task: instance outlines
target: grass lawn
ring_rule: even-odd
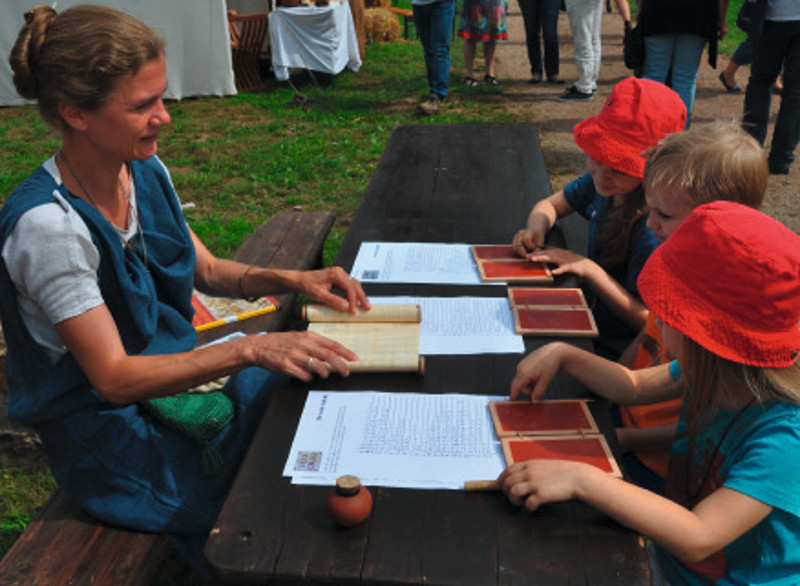
[[[182,201],[196,204],[187,214],[188,222],[215,254],[229,257],[247,235],[276,212],[292,208],[336,210],[337,220],[325,248],[326,264],[332,260],[393,129],[400,124],[451,124],[471,122],[500,123],[517,121],[503,108],[497,108],[499,89],[485,87],[465,89],[454,82],[448,106],[434,119],[419,118],[413,107],[427,91],[422,54],[417,41],[401,41],[388,45],[367,45],[365,62],[358,74],[344,73],[337,78],[335,88],[321,89],[305,75],[294,82],[299,90],[281,84],[264,93],[222,98],[200,98],[166,104],[174,122],[161,132],[159,154],[170,170]],[[12,189],[58,149],[58,135],[43,125],[34,107],[0,108],[0,205]],[[0,470],[0,557],[4,554],[55,487],[48,474],[14,469]],[[741,0],[731,0],[729,14],[730,34],[719,50],[730,55],[744,36],[734,25]],[[453,80],[459,79],[462,63],[460,38],[452,43]],[[185,584],[179,562],[176,569],[165,573],[162,584]],[[469,99],[461,100],[461,92],[469,92]]]

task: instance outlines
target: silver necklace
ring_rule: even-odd
[[[135,209],[131,202],[131,193],[125,186],[120,175],[118,175],[118,181],[128,202],[128,207],[133,213],[133,218],[137,226],[137,232],[142,244],[142,259],[146,267],[148,267],[146,245],[141,226],[140,215],[138,211],[138,200]],[[95,200],[77,174],[61,149],[58,154],[81,189],[95,209],[111,224],[114,225],[108,217],[103,213]],[[125,241],[125,247],[136,253],[137,252],[134,246],[131,238]],[[131,173],[131,181],[133,181],[133,177]]]

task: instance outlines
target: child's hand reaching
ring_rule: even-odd
[[[579,277],[584,278],[588,277],[592,271],[600,267],[596,263],[585,257],[570,250],[555,248],[548,248],[546,249],[536,250],[526,255],[528,259],[534,262],[539,262],[558,265],[552,272],[553,275],[559,275],[567,273],[572,273]]]
[[[517,506],[523,506],[527,509],[533,511],[543,504],[569,500],[580,497],[580,487],[590,485],[596,475],[606,475],[600,469],[585,463],[556,460],[529,460],[511,465],[498,477],[497,483],[510,501]]]
[[[517,231],[512,241],[512,247],[515,253],[521,257],[525,257],[536,250],[544,248],[546,232],[542,232],[530,229],[525,229]]]
[[[515,400],[522,394],[530,395],[532,401],[537,400],[543,396],[549,383],[555,376],[560,367],[559,348],[560,343],[551,343],[531,353],[518,364],[516,375],[511,384],[510,399]]]

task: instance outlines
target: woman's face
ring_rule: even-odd
[[[636,177],[623,173],[605,165],[589,156],[587,159],[587,168],[593,179],[595,188],[598,194],[604,197],[612,197],[632,192],[641,184],[641,178]]]
[[[692,212],[694,207],[682,198],[676,196],[673,191],[654,187],[646,191],[645,198],[650,210],[647,222],[647,226],[653,231],[660,242],[664,242]]]
[[[170,123],[171,119],[163,104],[162,97],[167,88],[164,55],[147,62],[136,74],[128,74],[122,77],[102,108],[96,112],[86,113],[86,137],[96,149],[104,154],[125,161],[146,159],[156,154],[158,133],[161,127]]]

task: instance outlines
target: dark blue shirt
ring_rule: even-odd
[[[624,264],[611,270],[600,263],[602,249],[597,240],[598,231],[611,208],[612,198],[597,195],[591,175],[587,173],[565,186],[564,193],[566,200],[570,207],[589,221],[588,258],[599,264],[615,280],[619,283],[632,295],[639,298],[637,282],[639,274],[648,258],[659,244],[655,234],[646,226],[647,216],[640,218],[634,225],[629,238],[628,254]],[[589,287],[584,286],[584,293],[593,311],[600,335],[595,342],[595,352],[616,361],[638,333],[609,309],[594,293]]]

